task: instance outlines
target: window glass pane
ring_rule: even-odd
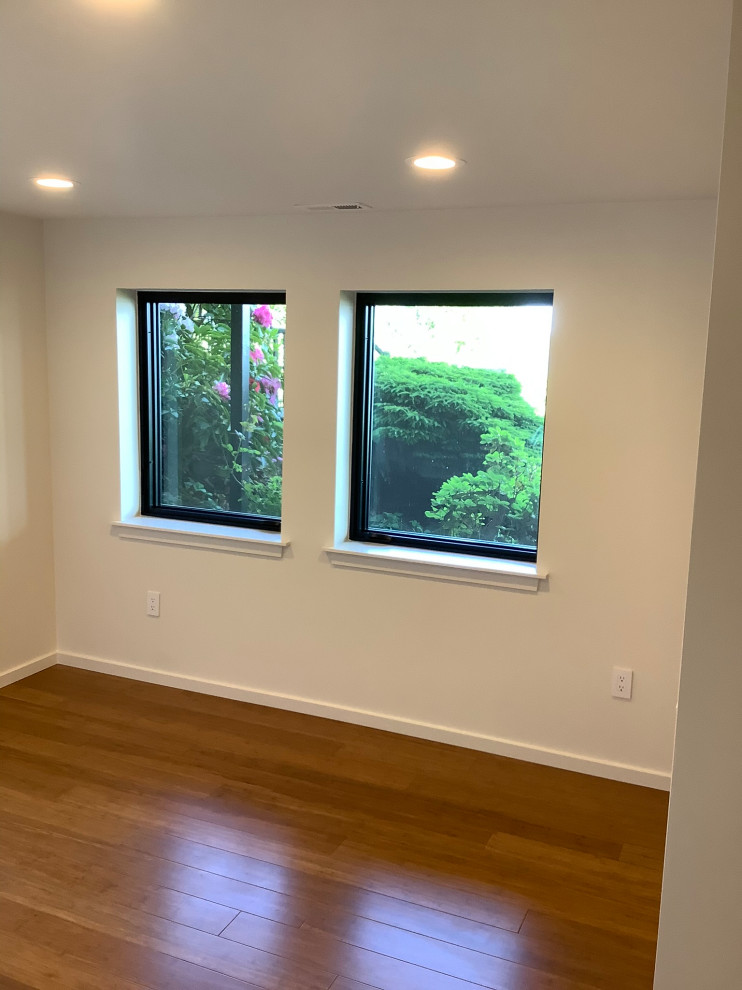
[[[368,476],[368,530],[536,548],[537,539],[547,370],[552,308],[546,305],[472,306],[420,305],[374,305],[373,377]]]
[[[159,324],[161,417],[160,422],[161,506],[216,510],[280,518],[283,441],[283,387],[285,304],[176,302],[157,304]]]

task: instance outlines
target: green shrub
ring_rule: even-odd
[[[376,358],[372,440],[374,445],[374,501],[370,513],[372,525],[386,528],[375,520],[400,519],[395,529],[446,536],[535,545],[538,510],[543,420],[522,396],[520,383],[514,375],[503,371],[460,367],[418,358],[404,358],[381,355]]]

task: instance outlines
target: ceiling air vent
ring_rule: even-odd
[[[297,205],[296,208],[303,211],[310,212],[352,211],[368,210],[373,208],[367,204],[356,202],[354,203],[320,204],[310,205]]]

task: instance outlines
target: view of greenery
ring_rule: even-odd
[[[170,303],[159,305],[161,352],[161,383],[162,505],[231,511],[280,518],[283,441],[283,339],[286,305],[252,306],[244,324],[243,392],[236,412],[233,408],[230,370],[232,341],[231,305]]]
[[[511,373],[379,352],[375,359],[369,528],[536,546],[543,432],[543,419],[523,397],[519,380]],[[160,303],[162,490],[162,505],[229,511],[280,518],[283,444],[283,343],[286,305],[245,307],[242,401],[233,403],[231,375],[232,309],[228,304]]]
[[[520,382],[511,373],[380,354],[375,360],[369,528],[536,546],[544,421],[522,397]]]

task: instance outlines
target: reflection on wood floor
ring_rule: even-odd
[[[0,987],[4,990],[328,990],[475,990],[650,990],[652,983],[667,799],[665,793],[316,718],[59,666],[0,690]]]

